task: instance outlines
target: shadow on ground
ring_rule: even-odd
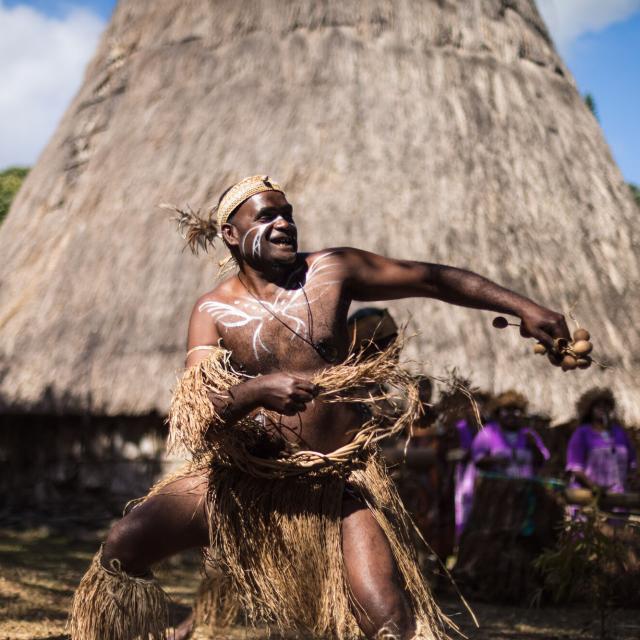
[[[104,536],[104,531],[81,529],[52,530],[44,526],[30,529],[0,529],[0,640],[62,640],[68,638],[65,632],[66,617],[74,590]],[[583,607],[544,607],[539,609],[477,604],[471,604],[482,626],[477,630],[459,601],[451,596],[437,598],[445,610],[471,640],[597,640],[599,636],[595,613]],[[171,616],[176,625],[188,614],[199,583],[199,553],[191,553],[178,556],[157,569],[156,573],[172,599]],[[613,613],[611,636],[617,640],[634,640],[640,637],[640,612],[636,610],[623,610]],[[240,628],[212,634],[204,629],[198,630],[194,640],[210,640],[214,638],[259,638],[263,635]]]

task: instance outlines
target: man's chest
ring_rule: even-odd
[[[346,347],[346,317],[348,302],[343,299],[340,287],[328,285],[323,287],[301,287],[290,290],[283,289],[270,299],[262,299],[246,291],[230,299],[205,303],[201,309],[210,315],[226,348],[233,352],[234,360],[250,373],[267,372],[273,370],[301,371],[316,367],[319,363],[337,361]]]

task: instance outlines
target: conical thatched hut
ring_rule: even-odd
[[[615,368],[565,374],[529,354],[530,347],[513,333],[492,330],[489,316],[427,300],[397,305],[398,313],[422,331],[412,350],[437,371],[453,365],[487,388],[519,387],[530,395],[534,406],[561,420],[572,414],[573,401],[588,384],[612,385],[628,419],[640,420],[636,391],[640,370],[638,213],[592,114],[584,105],[571,76],[557,54],[533,0],[327,0],[319,1],[120,0],[80,90],[20,193],[0,233],[0,389],[3,411],[131,416],[166,412],[171,386],[183,358],[188,315],[195,298],[214,284],[216,262],[187,254],[159,202],[206,204],[236,178],[255,172],[269,173],[286,186],[297,211],[304,248],[350,244],[387,254],[466,266],[564,311],[576,302],[576,316],[593,332],[599,357]]]

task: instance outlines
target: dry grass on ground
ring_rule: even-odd
[[[0,529],[0,640],[62,640],[67,638],[65,631],[66,614],[74,589],[103,536],[102,532],[84,531],[72,535],[52,532],[43,527],[21,531]],[[581,607],[532,609],[474,604],[474,609],[482,625],[479,630],[474,629],[464,615],[455,616],[471,640],[571,640],[597,638],[595,613]],[[186,615],[199,581],[199,560],[197,554],[185,554],[159,568],[158,575],[173,600],[172,613],[176,622]],[[615,627],[611,636],[618,640],[630,640],[640,638],[640,611],[625,610],[615,613]],[[216,638],[256,638],[261,635],[238,629]],[[443,603],[449,614],[460,609],[460,605],[451,599]],[[196,640],[206,640],[214,637],[199,630]]]

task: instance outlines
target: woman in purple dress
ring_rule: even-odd
[[[455,464],[454,476],[455,482],[455,535],[457,543],[467,520],[472,506],[474,474],[469,472],[469,468],[472,467],[471,455],[473,439],[487,419],[486,414],[487,404],[492,397],[486,392],[474,391],[473,395],[482,424],[478,424],[476,415],[469,415],[455,423],[458,445],[454,455],[450,458]]]
[[[536,475],[542,465],[549,457],[549,452],[538,433],[530,427],[523,426],[527,404],[526,398],[515,391],[507,391],[496,397],[491,407],[493,419],[475,437],[472,444],[472,459],[475,467],[480,470],[500,473],[510,478],[530,479]]]
[[[605,491],[611,493],[624,493],[628,488],[628,481],[631,473],[637,469],[636,451],[626,431],[614,418],[615,401],[612,392],[608,389],[595,388],[584,394],[579,401],[577,407],[579,425],[572,435],[568,443],[566,469],[571,474],[571,487],[584,487],[597,491]]]
[[[514,391],[508,391],[497,396],[489,405],[488,410],[491,420],[474,438],[471,447],[471,461],[465,473],[464,484],[471,493],[466,507],[470,507],[459,541],[458,557],[454,576],[470,595],[500,602],[523,602],[529,600],[541,586],[536,574],[531,569],[531,563],[551,538],[549,531],[553,532],[562,519],[562,509],[559,504],[556,509],[544,483],[534,481],[549,453],[539,434],[527,425],[527,398]]]
[[[471,446],[475,432],[467,418],[456,422],[456,429],[459,441],[459,459],[455,464],[455,532],[456,542],[458,541],[469,515],[472,503],[473,491],[473,478],[469,472],[471,452]]]
[[[478,470],[498,473],[510,478],[528,479],[535,476],[544,462],[549,458],[549,452],[538,433],[533,429],[523,425],[527,403],[525,396],[514,391],[506,391],[496,397],[486,408],[493,419],[473,437],[470,448],[471,460],[466,466],[457,484],[456,498],[457,514],[456,530],[459,537],[464,528],[472,508],[475,481]],[[461,439],[469,435],[461,433]]]

